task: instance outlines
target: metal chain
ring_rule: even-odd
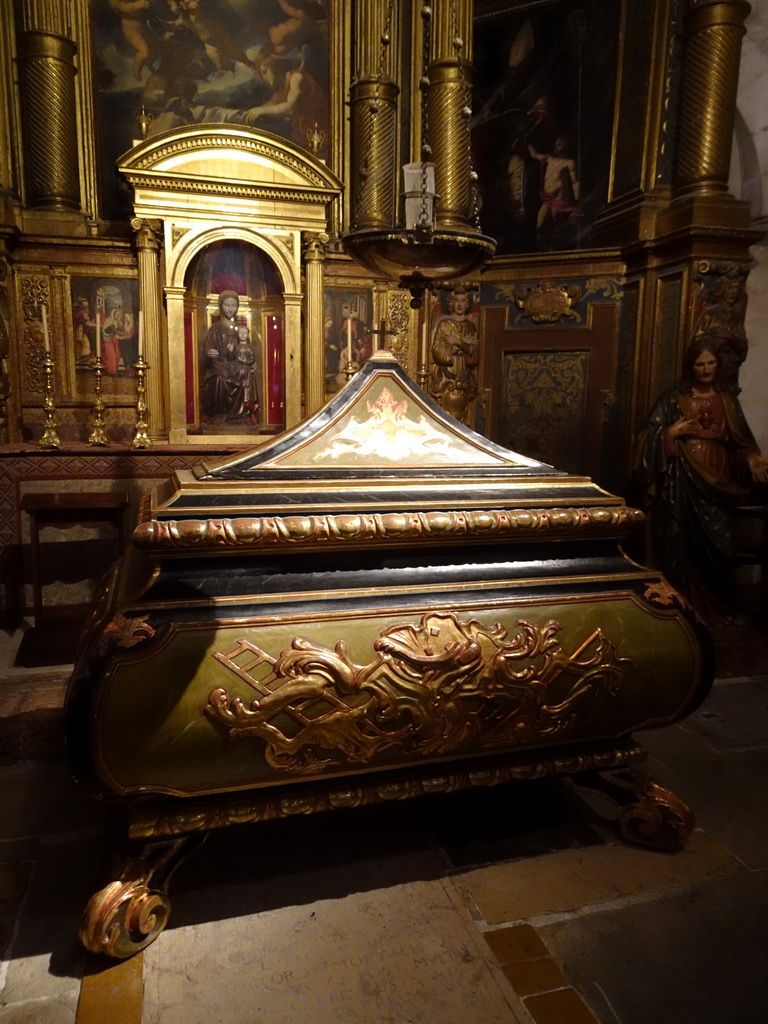
[[[478,176],[472,165],[471,140],[471,133],[470,126],[472,111],[472,98],[469,84],[461,57],[466,42],[459,36],[458,13],[458,0],[451,0],[451,25],[453,45],[459,69],[462,104],[462,115],[466,124],[467,161],[470,168],[471,216],[475,226],[479,231],[481,227],[480,221],[477,182]]]
[[[383,78],[387,49],[391,43],[391,32],[394,4],[395,0],[388,0],[384,26],[381,37],[381,46],[379,54],[379,61],[373,97],[369,104],[369,128],[364,155],[361,160],[358,170],[358,188],[355,200],[355,222],[352,229],[357,230],[357,215],[362,206],[366,188],[369,182],[369,163],[376,116],[381,108],[380,91]]]
[[[431,3],[423,2],[421,10],[423,23],[422,36],[422,64],[419,85],[421,96],[421,207],[418,220],[417,232],[422,236],[431,236],[433,219],[430,215],[429,206],[429,194],[428,164],[431,160],[432,150],[429,141],[428,107],[427,96],[430,83],[429,74],[432,10]]]

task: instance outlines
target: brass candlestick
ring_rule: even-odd
[[[147,413],[145,376],[149,366],[140,355],[133,367],[136,372],[137,382],[137,417],[135,434],[132,444],[132,448],[149,448],[153,446],[147,430],[148,424]]]
[[[351,380],[352,377],[357,373],[360,368],[359,364],[356,361],[352,360],[348,362],[347,361],[344,371],[347,381]]]
[[[46,379],[45,384],[45,396],[43,406],[45,413],[45,420],[44,431],[39,441],[39,447],[44,448],[59,448],[61,444],[56,428],[55,409],[52,380],[54,364],[49,352],[46,353],[43,365]]]
[[[108,440],[105,431],[105,418],[104,414],[105,408],[101,395],[102,381],[102,375],[106,364],[98,357],[93,365],[95,380],[94,388],[95,392],[95,397],[92,414],[93,418],[93,427],[87,442],[88,445],[108,445]]]

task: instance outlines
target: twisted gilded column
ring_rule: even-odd
[[[319,233],[306,233],[304,237],[305,279],[306,294],[305,341],[306,348],[304,362],[305,414],[309,415],[315,412],[323,405],[325,397],[324,339],[323,334],[323,278],[325,247],[329,240],[329,236],[325,232]]]
[[[165,394],[165,358],[161,312],[158,257],[162,234],[162,220],[135,218],[130,223],[136,234],[138,274],[139,307],[143,315],[143,358],[149,366],[146,378],[149,434],[152,439],[164,439],[167,433]]]
[[[390,0],[363,0],[356,4],[354,25],[356,74],[350,89],[351,153],[351,226],[356,232],[391,228],[395,222],[397,195],[397,102],[399,91],[395,81],[396,41],[398,34],[398,5]],[[385,32],[390,39],[387,45],[381,44]]]
[[[19,80],[23,126],[23,152],[27,202],[29,206],[63,210],[80,208],[74,57],[77,49],[71,38],[68,0],[26,0],[21,6],[21,28],[18,39]]]
[[[680,130],[676,174],[678,194],[710,195],[727,191],[738,82],[741,44],[745,32],[744,23],[751,6],[744,0],[690,0],[684,27],[684,52]]]
[[[472,6],[470,0],[433,0],[433,9],[428,98],[428,140],[432,150],[432,159],[435,164],[437,201],[436,212],[436,228],[476,232],[472,191],[469,128],[470,117],[468,105],[471,92],[471,66],[468,60],[472,44]]]

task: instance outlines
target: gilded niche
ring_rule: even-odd
[[[365,665],[353,664],[343,640],[332,651],[298,638],[275,658],[243,638],[228,653],[214,652],[213,657],[258,694],[248,705],[220,686],[210,691],[204,711],[212,721],[225,727],[230,736],[264,740],[266,761],[277,770],[296,773],[319,773],[346,765],[371,763],[384,751],[394,751],[407,759],[496,749],[552,737],[568,731],[576,723],[576,708],[616,694],[631,660],[621,656],[613,643],[597,627],[569,654],[556,639],[563,624],[553,619],[541,627],[521,618],[512,637],[501,624],[487,626],[476,620],[461,621],[455,613],[426,613],[417,625],[401,624],[384,630],[372,645],[377,656]]]

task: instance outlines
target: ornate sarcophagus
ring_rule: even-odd
[[[628,798],[619,815],[622,830],[656,843],[666,830],[678,838],[691,825],[685,805],[627,767],[645,755],[632,730],[675,721],[697,706],[712,680],[706,636],[662,576],[629,560],[620,544],[643,517],[586,478],[572,476],[494,445],[445,414],[409,380],[392,356],[380,352],[321,412],[265,446],[175,478],[144,502],[129,550],[102,588],[83,639],[67,703],[68,740],[75,771],[121,812],[127,846],[113,877],[88,904],[82,936],[88,948],[123,957],[146,945],[163,927],[169,910],[163,883],[186,838],[224,825],[487,785],[557,773],[611,776]]]

